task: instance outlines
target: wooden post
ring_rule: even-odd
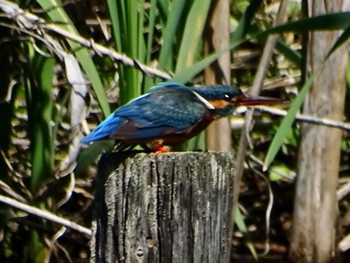
[[[119,153],[110,153],[102,156],[100,162],[97,176],[95,217],[92,228],[93,234],[91,244],[91,262],[105,263],[120,262],[157,262],[161,263],[212,262],[230,262],[230,253],[233,222],[232,200],[233,196],[234,164],[232,155],[225,153],[173,153],[156,155],[140,153],[133,156]]]

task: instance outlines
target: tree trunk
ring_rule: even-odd
[[[290,258],[292,262],[312,262],[319,263],[335,261],[335,245],[337,210],[336,190],[338,179],[340,152],[342,133],[339,129],[304,123],[301,128],[301,141],[299,153],[298,172],[294,210],[293,231],[290,252]],[[345,47],[340,49],[325,63],[324,68],[315,81],[304,103],[304,114],[323,118],[327,118],[337,121],[342,121],[343,117],[345,93],[345,75],[348,53]],[[321,63],[339,35],[339,32],[331,31],[329,32],[318,32],[310,33],[307,45],[306,68],[310,70],[307,74],[316,69]],[[308,17],[329,13],[342,11],[342,1],[328,1],[308,0]]]
[[[208,17],[208,22],[206,26],[204,48],[206,54],[209,54],[215,51],[221,50],[228,47],[230,43],[230,29],[229,25],[230,15],[230,0],[216,0],[212,1]],[[206,132],[207,149],[213,151],[223,151],[230,152],[232,147],[231,136],[231,127],[228,118],[220,119],[212,123],[208,128]],[[230,84],[231,80],[230,74],[231,70],[230,59],[230,51],[221,56],[218,60],[205,69],[204,76],[206,85],[219,84]]]
[[[108,263],[117,262],[182,262],[229,262],[233,221],[232,201],[233,189],[233,156],[223,153],[176,153],[155,155],[151,154],[138,154],[132,157],[121,153],[112,153],[103,155],[100,161],[97,178],[95,218],[93,222],[93,235],[91,245],[91,262],[104,262]]]

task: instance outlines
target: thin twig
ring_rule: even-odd
[[[52,24],[45,24],[39,26],[42,28],[48,30],[74,41],[80,44],[85,47],[93,49],[97,54],[109,56],[111,58],[128,66],[134,67],[141,70],[145,74],[166,79],[171,79],[172,76],[166,72],[153,68],[133,59],[130,58],[124,54],[121,54],[112,49],[106,47],[102,45],[96,43],[91,40],[86,39],[78,35],[74,34]]]
[[[235,185],[233,201],[234,205],[238,203],[239,188],[241,179],[243,174],[243,167],[244,161],[246,157],[246,148],[249,143],[249,139],[248,135],[251,127],[251,123],[253,112],[252,110],[246,113],[245,122],[242,134],[239,143],[239,148],[236,159],[235,164],[236,170]],[[260,60],[258,69],[251,92],[251,95],[257,95],[259,92],[261,87],[267,70],[269,65],[271,56],[278,36],[270,35],[267,40],[266,44],[264,48],[261,60]],[[276,19],[274,24],[277,25],[282,23],[285,18],[287,8],[288,0],[282,0],[278,11]]]
[[[350,123],[339,122],[332,120],[324,118],[321,118],[313,116],[301,114],[297,114],[295,118],[296,120],[301,121],[328,126],[337,128],[345,130],[350,130]],[[255,106],[254,109],[256,109],[260,111],[269,113],[273,115],[281,116],[285,116],[287,115],[287,111],[282,110],[275,108],[263,106]]]
[[[48,220],[59,224],[71,229],[75,230],[88,236],[91,236],[91,230],[71,221],[68,220],[60,217],[47,211],[41,210],[37,208],[20,202],[14,199],[1,195],[0,196],[0,202],[2,202],[16,208],[26,212],[37,216]]]
[[[347,235],[344,237],[342,239],[338,244],[338,249],[342,252],[344,252],[348,250],[349,248],[350,250],[350,234],[348,235]]]
[[[291,183],[295,180],[296,176],[296,173],[294,172],[290,172],[289,174],[283,173],[277,169],[273,167],[269,167],[268,170],[274,173],[283,178],[283,180],[287,181],[287,182]],[[264,162],[254,155],[250,153],[248,153],[248,157],[254,162],[255,162],[255,164],[259,165],[261,170],[263,169],[264,163]]]
[[[269,199],[268,204],[266,209],[265,218],[265,224],[266,228],[265,235],[266,233],[265,246],[264,250],[260,255],[260,256],[264,256],[269,252],[270,248],[270,228],[271,222],[270,220],[272,208],[273,207],[274,197],[272,189],[269,180],[264,176],[265,175],[253,167],[251,167],[254,172],[258,175],[264,180],[266,184],[268,189]]]
[[[339,201],[344,198],[344,197],[350,193],[350,182],[349,182],[345,184],[340,187],[337,191],[337,200]]]

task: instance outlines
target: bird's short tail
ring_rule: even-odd
[[[119,128],[124,121],[120,118],[116,117],[112,114],[106,119],[96,128],[89,134],[80,141],[81,143],[88,144],[88,143],[108,138],[109,135]]]

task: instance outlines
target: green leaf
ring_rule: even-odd
[[[302,58],[300,53],[294,50],[287,45],[283,40],[279,39],[278,39],[276,44],[276,48],[283,54],[291,61],[296,65],[296,66],[301,67],[302,62]]]
[[[270,169],[269,174],[269,180],[272,181],[279,181],[287,179],[282,175],[287,175],[291,173],[291,171],[287,166],[283,164],[278,164],[280,165],[276,165],[272,166],[272,169]]]
[[[243,216],[240,211],[238,207],[235,208],[234,216],[234,220],[236,225],[240,232],[244,235],[246,240],[246,244],[249,249],[255,260],[258,260],[257,252],[256,251],[251,240],[249,238],[249,233],[246,226],[244,221]]]
[[[285,116],[274,137],[269,148],[267,155],[264,162],[263,170],[265,171],[270,165],[274,159],[281,147],[287,134],[289,133],[293,123],[295,119],[295,117],[303,103],[306,95],[310,89],[312,85],[314,80],[320,72],[322,68],[323,64],[317,68],[310,77],[311,78],[307,79],[299,94],[298,95],[291,105],[286,116]]]
[[[236,42],[232,43],[229,47],[221,50],[219,50],[209,55],[203,59],[195,63],[191,66],[184,69],[180,72],[175,75],[171,80],[168,81],[173,82],[177,82],[183,84],[190,81],[198,74],[202,71],[208,66],[215,61],[223,54],[228,51],[236,47],[242,43],[244,41],[239,41],[241,42]]]
[[[252,19],[255,17],[256,13],[263,1],[259,0],[251,0],[242,17],[237,28],[234,33],[233,33],[231,38],[231,42],[235,42],[239,41],[244,38],[252,24]]]
[[[182,18],[182,14],[186,3],[186,0],[176,0],[178,1],[173,1],[170,8],[171,11],[167,20],[165,28],[163,28],[163,35],[162,33],[163,40],[163,44],[160,51],[159,60],[159,68],[164,69],[166,69],[166,65],[170,62],[169,57],[173,56],[172,55],[174,42],[174,37],[179,24]]]
[[[176,69],[175,71],[176,73],[193,64],[196,55],[198,50],[198,46],[201,41],[200,41],[207,17],[210,5],[211,0],[195,0],[187,17],[185,29],[183,34],[180,48],[177,60]]]
[[[83,149],[80,153],[77,161],[77,165],[75,169],[75,174],[78,176],[86,170],[88,166],[94,164],[95,162],[102,153],[111,151],[113,149],[114,141],[112,140],[104,140],[102,141],[94,142],[94,143],[90,145],[85,149]]]
[[[326,58],[328,58],[342,45],[346,42],[347,42],[350,36],[350,27],[348,27],[341,35],[328,53]]]
[[[83,69],[87,75],[92,84],[92,86],[96,94],[98,101],[105,116],[107,116],[110,114],[110,110],[107,98],[100,78],[94,63],[90,55],[90,51],[86,48],[75,42],[71,40],[67,39],[67,41],[74,52]],[[70,19],[62,7],[62,2],[59,0],[37,0],[43,9],[48,10],[47,14],[53,22],[57,23],[57,25],[74,34],[78,34],[78,33]]]
[[[42,182],[52,174],[54,163],[54,146],[55,138],[52,137],[52,132],[51,123],[53,102],[51,98],[52,92],[52,83],[54,71],[54,59],[50,58],[45,58],[37,54],[32,61],[32,80],[29,85],[30,93],[30,101],[28,109],[28,116],[31,141],[31,159],[32,163],[31,170],[31,186],[33,193],[37,190]]]
[[[41,242],[41,239],[39,234],[36,230],[32,230],[30,231],[29,246],[29,255],[32,263],[40,263],[45,262],[46,255],[47,255],[49,251],[48,250],[45,245]]]
[[[118,14],[117,1],[111,0],[107,0],[107,3],[109,14],[110,19],[112,23],[112,30],[114,39],[116,43],[115,43],[117,47],[121,47],[122,43],[121,36],[121,32],[119,31],[121,27],[120,23],[119,22],[118,15],[115,14]]]
[[[116,45],[116,50],[121,53],[123,53],[130,57],[139,61],[139,62],[144,63],[147,56],[145,53],[146,45],[143,35],[144,31],[143,25],[144,17],[144,10],[143,12],[144,1],[140,0],[128,0],[114,1],[108,0],[107,2],[112,23],[113,35]],[[123,105],[133,98],[140,96],[142,89],[141,85],[143,80],[142,74],[138,69],[123,65],[123,64],[119,62],[118,69],[119,74],[120,100]]]
[[[306,81],[300,92],[296,98],[291,105],[289,110],[287,116],[285,116],[272,141],[270,146],[266,157],[264,163],[263,170],[267,170],[267,169],[274,159],[281,147],[287,134],[289,133],[292,125],[295,119],[295,117],[301,106],[304,100],[306,95],[310,89],[312,85],[314,80],[321,71],[325,62],[341,45],[345,43],[350,36],[350,27],[346,25],[350,23],[350,12],[345,12],[347,13],[342,13],[328,15],[322,16],[327,21],[331,18],[338,19],[344,23],[346,29],[343,33],[334,44],[330,50],[322,63],[313,73]],[[329,27],[331,28],[335,26],[335,25],[340,26],[339,21],[335,22]],[[320,17],[317,17],[317,19],[313,21],[311,17],[310,19],[314,22],[310,23],[314,26],[315,21],[319,21]],[[318,26],[324,26],[324,21]],[[346,14],[347,16],[343,17]]]
[[[289,32],[301,32],[326,30],[339,30],[348,28],[350,25],[350,12],[343,12],[341,13],[336,13],[324,15],[317,16],[309,18],[299,19],[301,20],[291,22],[278,26],[274,27],[263,32],[257,35],[260,37],[266,36],[270,34],[282,33]]]
[[[155,28],[156,12],[156,1],[158,0],[151,0],[150,2],[149,21],[148,32],[147,36],[146,53],[146,57],[145,62],[146,64],[150,63],[151,59],[151,55],[153,50],[154,30]]]

